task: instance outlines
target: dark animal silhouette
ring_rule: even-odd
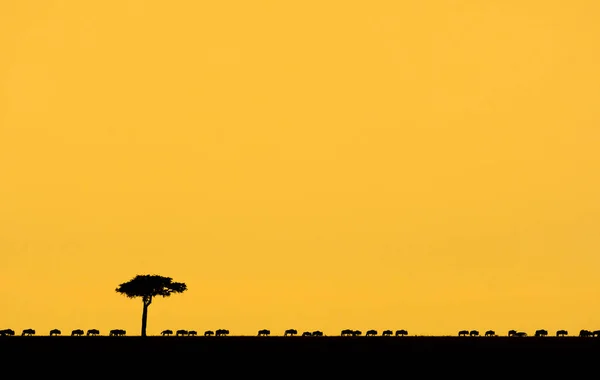
[[[559,330],[556,332],[556,336],[558,337],[562,336],[566,336],[568,335],[568,331],[566,330]]]
[[[393,332],[390,330],[385,330],[382,332],[382,336],[392,336]]]
[[[76,330],[72,330],[71,336],[83,336],[84,332],[83,330],[79,329],[74,329]]]
[[[213,336],[214,334],[214,332],[209,330],[207,330],[206,332],[205,330],[204,336]]]
[[[549,334],[548,333],[546,330],[542,329],[538,330],[536,330],[535,335],[537,337],[545,337]]]
[[[305,331],[307,332],[303,332],[302,335],[303,337],[308,336],[312,336],[311,332]]]
[[[109,336],[124,336],[126,335],[126,331],[122,329],[114,329],[109,331]]]
[[[354,337],[360,336],[362,335],[362,331],[358,330],[354,330],[352,334],[352,336],[356,336]]]
[[[600,330],[596,330],[592,332],[593,337],[600,337]]]
[[[98,336],[100,333],[101,332],[97,329],[88,329],[86,335],[89,336]]]
[[[581,330],[579,336],[582,337],[592,337],[593,335],[593,333],[591,331],[587,330]]]
[[[263,330],[259,330],[258,332],[258,336],[269,336],[270,334],[270,330],[264,329]]]
[[[154,298],[158,296],[164,297],[168,297],[175,293],[182,293],[188,289],[186,283],[173,282],[172,278],[155,275],[138,275],[131,280],[121,284],[116,288],[116,292],[124,295],[130,298],[142,298],[143,304],[143,308],[141,330],[141,336],[146,337],[146,332],[148,309]]]
[[[229,335],[229,330],[225,329],[219,329],[215,331],[215,336],[225,336]]]
[[[515,336],[518,337],[527,337],[527,333],[525,332],[516,332]]]
[[[10,329],[2,329],[4,330],[0,330],[0,336],[14,336],[15,334],[14,330]]]
[[[469,331],[467,330],[461,330],[460,332],[459,330],[458,336],[467,336],[469,335]]]
[[[22,336],[32,336],[36,334],[34,333],[36,333],[34,329],[24,329],[22,332]]]
[[[180,329],[182,330],[177,330],[176,332],[176,336],[186,336],[188,335],[188,331],[186,330]]]
[[[167,330],[163,330],[161,333],[162,336],[169,336],[173,334],[173,331],[169,329],[165,329]]]
[[[189,330],[191,331],[188,331],[188,336],[197,336],[197,331],[193,330]]]
[[[61,330],[57,329],[51,329],[49,335],[52,336],[61,335]]]
[[[284,336],[293,336],[297,335],[297,330],[293,329],[289,329],[284,332]]]
[[[473,331],[470,331],[469,335],[472,336],[479,336],[479,331],[475,330],[471,330]]]
[[[354,334],[354,330],[349,329],[345,329],[341,331],[341,336],[353,336]]]
[[[488,337],[493,336],[491,337],[496,336],[495,331],[491,330],[489,330],[485,332],[485,336]]]
[[[311,334],[311,336],[323,336],[323,332],[319,331],[313,331]]]
[[[408,335],[408,334],[407,330],[401,329],[402,330],[397,330],[395,334],[397,336],[404,336]]]
[[[368,330],[365,335],[366,336],[375,336],[379,333],[375,330]]]
[[[516,330],[509,330],[508,335],[509,337],[516,336],[517,332]]]

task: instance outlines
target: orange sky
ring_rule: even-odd
[[[156,334],[165,329],[229,329],[233,335],[253,334],[264,327],[279,335],[288,328],[338,334],[341,329],[407,329],[411,335],[454,335],[460,329],[531,330],[600,329],[600,307],[595,300],[600,291],[600,127],[600,3],[596,1],[507,0],[369,1],[76,1],[7,0],[0,5],[0,328],[33,328],[44,335],[51,329],[125,328],[129,334],[139,334],[141,303],[116,294],[114,288],[137,274],[160,274],[188,283],[188,293],[152,303],[147,333]]]

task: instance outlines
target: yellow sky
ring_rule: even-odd
[[[156,334],[166,328],[207,329],[228,328],[232,334],[253,334],[264,327],[278,335],[288,328],[338,334],[341,329],[406,329],[413,335],[455,334],[459,329],[529,330],[600,329],[599,279],[600,253],[600,1],[586,0],[227,1],[79,1],[5,0],[0,7],[0,328],[34,328],[45,335],[51,329],[122,328],[139,335],[141,303],[116,294],[114,288],[137,274],[160,274],[188,283],[188,293],[152,303],[147,333]]]

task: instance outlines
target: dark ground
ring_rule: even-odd
[[[527,374],[544,375],[559,375],[596,374],[600,369],[600,338],[560,337],[414,337],[220,337],[81,337],[61,336],[55,337],[39,336],[27,337],[0,337],[1,362],[4,370],[12,365],[30,373],[40,370],[61,373],[66,377],[84,371],[88,374],[114,373],[124,375],[129,372],[138,376],[166,374],[190,377],[190,373],[220,373],[227,378],[237,374],[249,375],[259,373],[264,377],[301,375],[321,378],[336,374],[336,378],[368,373],[372,376],[416,371],[427,378],[435,374],[461,374],[461,378],[507,374],[518,378]]]

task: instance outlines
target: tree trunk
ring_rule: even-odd
[[[143,299],[143,306],[142,321],[141,332],[141,336],[144,337],[146,336],[147,318],[148,312],[148,308],[152,301],[151,297],[146,298],[145,296]]]

